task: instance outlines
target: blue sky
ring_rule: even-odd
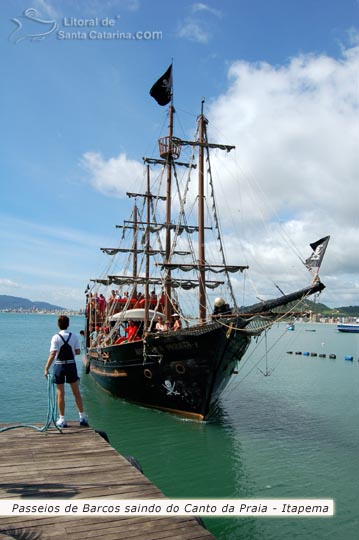
[[[251,211],[252,232],[245,242],[251,254],[261,252],[263,274],[273,273],[273,279],[299,283],[303,274],[295,274],[284,247],[280,247],[273,232],[276,226],[309,257],[308,243],[328,234],[332,235],[322,275],[327,287],[321,299],[331,306],[359,304],[358,135],[358,0],[228,0],[212,2],[123,0],[56,1],[52,0],[2,0],[0,5],[1,77],[2,82],[0,163],[1,177],[0,223],[1,227],[0,294],[8,294],[80,309],[83,304],[83,293],[89,277],[96,277],[105,261],[98,248],[115,244],[115,224],[120,222],[129,206],[124,193],[140,175],[141,157],[153,154],[157,137],[166,132],[166,110],[154,102],[147,91],[174,59],[175,102],[180,130],[187,136],[198,113],[202,96],[206,96],[206,112],[216,132],[237,146],[240,169],[252,186],[260,184],[267,206],[260,212],[267,232],[257,233],[256,206]],[[100,39],[102,32],[146,33],[147,39]],[[23,17],[26,9],[35,9],[42,24]],[[236,193],[231,175],[222,179],[228,193]],[[30,35],[47,31],[56,24],[56,30],[40,39],[30,40]],[[93,20],[93,26],[75,26],[76,20],[83,24],[85,19]],[[237,250],[236,239],[231,238],[231,249]],[[236,205],[226,207],[234,216]],[[263,280],[263,293],[271,294]],[[253,204],[245,191],[244,201]],[[262,279],[258,265],[259,291]]]

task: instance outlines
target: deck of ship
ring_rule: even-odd
[[[165,498],[164,494],[97,433],[90,428],[81,428],[72,423],[61,433],[54,429],[42,433],[26,428],[14,429],[0,433],[0,499],[24,499],[24,504],[29,504],[32,499],[47,499],[47,503],[54,499],[67,499],[71,502],[76,499],[158,499]],[[193,517],[168,516],[103,516],[99,515],[85,516],[0,516],[0,538],[43,540],[79,540],[83,539],[122,540],[214,540],[213,535],[198,523]]]

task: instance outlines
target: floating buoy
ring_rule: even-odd
[[[299,351],[296,351],[295,354],[298,355],[308,356],[315,357],[319,356],[321,358],[325,358],[327,357],[326,353],[321,353],[304,351],[303,352]],[[352,361],[353,361],[353,356],[347,355],[346,357],[345,355],[345,360]],[[332,359],[336,359],[336,354],[329,354],[328,357]],[[293,351],[287,351],[287,354],[293,354]],[[358,358],[358,363],[359,361],[359,356]]]
[[[346,362],[347,361],[353,361],[353,356],[347,355],[345,357]]]

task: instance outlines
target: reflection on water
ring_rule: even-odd
[[[242,457],[241,441],[236,435],[233,427],[228,420],[228,413],[224,408],[218,407],[215,415],[206,424],[188,420],[159,411],[146,409],[108,396],[98,388],[91,378],[84,380],[84,393],[90,418],[95,419],[97,428],[105,430],[109,437],[111,444],[123,454],[136,456],[145,473],[169,498],[250,498],[255,496],[254,485],[246,470]],[[205,522],[211,530],[216,530],[217,538],[231,538],[230,534],[238,534],[238,520],[231,518],[211,518]]]

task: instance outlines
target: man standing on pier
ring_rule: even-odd
[[[65,314],[58,317],[58,324],[60,332],[52,337],[49,357],[48,357],[44,372],[45,377],[48,377],[50,366],[55,360],[54,371],[54,382],[57,386],[57,400],[59,412],[59,417],[56,424],[59,428],[64,428],[68,426],[65,419],[65,382],[70,384],[71,388],[79,414],[81,426],[88,426],[87,418],[83,410],[83,403],[79,387],[79,379],[75,359],[75,355],[80,354],[80,345],[78,336],[72,333],[68,332],[69,323],[69,319]]]

